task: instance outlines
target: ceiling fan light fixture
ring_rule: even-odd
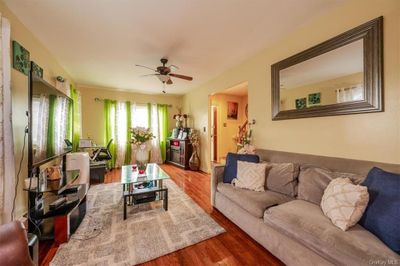
[[[157,75],[157,76],[161,82],[165,83],[166,82],[171,78],[167,75]]]

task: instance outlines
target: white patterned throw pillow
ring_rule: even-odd
[[[359,185],[354,185],[349,178],[336,178],[330,182],[324,192],[321,203],[321,208],[326,216],[331,219],[332,223],[344,231],[355,225],[361,218],[368,204],[369,196],[367,187]]]
[[[263,163],[256,163],[241,161],[237,161],[237,177],[232,180],[232,184],[237,187],[257,191],[264,191],[265,180],[266,170],[267,164]]]

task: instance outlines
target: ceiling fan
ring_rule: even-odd
[[[168,64],[168,59],[166,58],[161,58],[161,60],[162,66],[159,66],[155,69],[142,65],[140,65],[136,64],[137,67],[141,67],[149,69],[154,71],[157,73],[145,75],[143,76],[157,76],[159,80],[163,83],[164,86],[163,93],[166,93],[165,88],[165,84],[171,85],[173,82],[170,77],[178,78],[190,81],[194,80],[193,79],[193,77],[183,75],[179,74],[171,73],[171,69],[179,69],[178,67],[174,65],[166,66],[167,62]]]

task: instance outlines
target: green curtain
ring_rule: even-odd
[[[130,142],[131,138],[131,132],[130,134],[131,124],[131,104],[128,100],[125,104],[126,104],[127,129],[127,141],[125,151],[125,159],[124,163],[127,164],[131,164],[132,146]]]
[[[148,128],[151,128],[151,126],[152,116],[151,118],[152,112],[151,103],[147,103],[147,107],[148,119]]]
[[[114,101],[106,99],[105,101],[104,99],[104,113],[105,137],[104,142],[106,146],[110,140],[114,140],[113,141],[110,146],[110,151],[112,158],[112,159],[108,161],[108,166],[110,169],[115,168],[116,160],[116,147],[115,143],[116,139],[115,133],[116,113],[116,101]]]
[[[81,130],[81,119],[79,97],[79,93],[76,89],[74,85],[70,84],[70,95],[73,102],[72,113],[73,118],[72,119],[72,135],[73,151],[77,151],[79,147],[80,134]]]
[[[57,97],[54,95],[49,95],[49,110],[48,123],[47,142],[47,149],[46,153],[47,157],[51,157],[55,155],[55,113],[56,103]]]
[[[166,160],[166,151],[168,132],[168,105],[164,104],[158,104],[157,107],[159,121],[160,143],[161,154],[163,162]]]

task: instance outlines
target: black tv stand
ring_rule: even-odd
[[[83,219],[86,213],[86,195],[89,184],[73,184],[79,175],[79,170],[65,171],[63,179],[52,181],[47,180],[46,184],[42,184],[32,189],[27,189],[29,197],[29,203],[30,209],[29,214],[30,216],[28,229],[30,233],[34,233],[38,235],[40,240],[46,240],[53,239],[57,245],[67,242],[69,238],[75,231]],[[66,197],[67,201],[54,209],[49,209],[49,204],[54,201],[58,197]],[[54,198],[48,202],[46,198]],[[50,196],[43,196],[48,193]]]
[[[77,193],[81,185],[79,184],[75,185],[72,185],[67,187],[61,191],[59,191],[59,195],[66,195],[70,194]]]

